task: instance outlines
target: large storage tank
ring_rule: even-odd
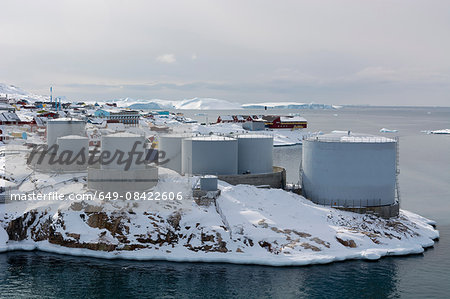
[[[160,155],[161,157],[159,162],[162,167],[165,167],[181,173],[182,167],[182,156],[181,152],[182,150],[182,140],[186,138],[193,136],[189,134],[171,134],[169,135],[163,135],[159,136],[158,146],[158,150],[161,154]]]
[[[232,175],[237,174],[238,156],[238,144],[236,139],[227,137],[217,136],[199,136],[184,139],[182,142],[182,173],[201,175],[209,174],[216,175]]]
[[[395,202],[396,179],[396,140],[389,138],[339,132],[318,136],[303,141],[302,160],[302,182],[303,194],[317,204],[353,207],[364,207],[390,205]]]
[[[273,137],[268,135],[244,134],[238,136],[238,174],[254,174],[271,173],[273,168]]]
[[[125,133],[116,133],[110,135],[102,136],[101,147],[101,151],[102,153],[106,151],[110,152],[110,156],[104,160],[111,160],[113,155],[117,154],[116,158],[110,163],[100,165],[102,169],[126,169],[126,163],[120,163],[118,158],[121,151],[123,154],[123,160],[127,160],[130,156],[129,152],[131,152],[136,143],[135,154],[131,157],[132,161],[129,169],[144,169],[146,164],[137,162],[145,160],[145,140],[143,136],[138,135],[124,132]]]
[[[67,135],[69,136],[65,136],[57,138],[58,152],[56,153],[60,154],[64,151],[68,151],[72,153],[72,157],[73,157],[77,155],[82,151],[87,160],[88,155],[89,145],[89,139],[86,137],[81,136],[77,135]]]
[[[49,147],[57,143],[57,138],[70,135],[80,135],[85,136],[85,122],[80,120],[68,118],[59,118],[52,120],[48,120],[47,125],[47,144]]]

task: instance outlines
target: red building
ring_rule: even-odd
[[[266,127],[276,129],[290,129],[303,128],[307,128],[307,121],[305,118],[298,116],[263,116],[262,118],[265,122]]]

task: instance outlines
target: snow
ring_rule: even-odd
[[[398,131],[399,130],[391,129],[384,128],[380,129],[380,132],[383,133],[397,133]]]
[[[218,124],[206,125],[196,124],[192,125],[191,130],[193,133],[205,135],[213,134],[222,135],[230,134],[233,135],[246,134],[265,135],[272,136],[274,140],[274,146],[290,146],[295,145],[302,144],[302,140],[306,137],[315,136],[320,133],[314,133],[301,129],[292,130],[286,129],[279,129],[260,131],[248,131],[242,128],[242,124],[232,123],[216,123]]]
[[[395,139],[372,135],[355,133],[348,131],[333,131],[330,133],[316,136],[308,138],[310,140],[315,140],[323,142],[344,142],[365,143],[381,143],[396,142]]]
[[[340,106],[324,104],[309,103],[293,102],[264,102],[262,103],[255,103],[245,104],[241,106],[242,108],[249,109],[265,109],[265,107],[272,109],[338,109],[342,107]]]
[[[450,129],[441,129],[439,130],[430,130],[422,131],[423,133],[430,134],[450,134]]]
[[[178,102],[174,105],[176,109],[181,109],[202,110],[226,110],[239,109],[241,108],[239,104],[234,103],[224,100],[208,98],[194,98],[192,99],[188,99]]]
[[[46,100],[47,97],[30,93],[27,92],[20,88],[13,85],[9,85],[4,83],[0,83],[0,95],[8,95],[8,98],[14,98],[30,100],[38,100],[43,101],[41,100]]]
[[[168,100],[156,99],[148,100],[142,99],[136,100],[129,98],[114,100],[118,107],[125,107],[133,109],[158,110],[170,109],[191,110],[220,110],[241,109],[240,105],[226,100],[209,98],[196,98],[180,100]]]
[[[65,136],[57,138],[60,139],[84,139],[87,138],[79,135],[67,135]]]

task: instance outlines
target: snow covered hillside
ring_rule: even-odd
[[[32,94],[27,92],[21,88],[13,85],[9,85],[4,83],[0,83],[0,95],[3,96],[8,95],[9,98],[17,98],[31,100],[43,100],[47,97],[44,96]]]

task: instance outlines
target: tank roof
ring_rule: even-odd
[[[83,136],[77,135],[69,135],[65,136],[57,138],[58,139],[88,139],[88,138]]]
[[[84,122],[84,121],[79,119],[73,118],[59,118],[55,119],[51,119],[47,121],[49,122]]]
[[[141,137],[143,136],[135,134],[134,134],[126,132],[118,132],[120,133],[116,133],[103,136],[104,137],[121,138]]]
[[[237,136],[239,138],[256,138],[254,139],[260,138],[273,139],[273,136],[269,135],[261,134],[242,134]]]
[[[237,139],[233,138],[224,136],[211,135],[209,136],[197,136],[189,138],[185,139],[187,140],[200,141],[234,141]]]
[[[187,138],[195,136],[191,133],[175,133],[173,134],[165,134],[159,135],[159,137],[168,138]]]
[[[396,142],[396,139],[384,137],[385,136],[379,136],[367,134],[358,133],[354,133],[350,131],[333,131],[330,133],[321,135],[307,138],[306,140],[310,141],[331,142],[336,142],[359,143],[385,143]]]

